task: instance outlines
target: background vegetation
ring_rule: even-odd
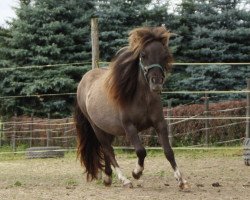
[[[0,27],[0,96],[33,95],[31,94],[62,93],[75,92],[77,84],[84,73],[91,68],[88,64],[76,65],[71,63],[87,62],[91,61],[90,20],[93,16],[99,17],[101,61],[110,61],[116,51],[127,44],[127,35],[130,30],[139,26],[157,26],[163,24],[172,32],[176,34],[171,40],[170,47],[174,55],[176,62],[250,62],[250,14],[248,1],[238,0],[183,0],[173,10],[167,0],[162,3],[155,3],[151,0],[101,0],[97,1],[85,0],[63,0],[59,1],[49,0],[20,0],[20,5],[16,10],[17,18],[10,21],[8,28]],[[237,90],[246,88],[245,78],[250,77],[249,66],[244,67],[225,65],[227,66],[212,66],[190,67],[181,66],[175,67],[166,84],[166,90]],[[48,97],[40,97],[0,99],[0,116],[11,116],[16,112],[20,115],[33,113],[37,116],[46,116],[48,112],[52,112],[52,117],[61,117],[71,115],[71,109],[74,104],[74,96],[52,96]],[[166,99],[173,98],[174,106],[189,101],[198,100],[201,96],[193,95],[167,95],[162,98],[166,105]],[[229,99],[242,98],[242,95],[222,95],[217,99]],[[68,64],[51,67],[38,67],[42,65],[52,65],[54,64]],[[36,68],[24,69],[19,67],[36,66]]]

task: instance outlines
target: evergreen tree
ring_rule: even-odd
[[[90,60],[90,19],[94,11],[94,5],[92,1],[80,0],[69,1],[65,0],[60,1],[48,0],[41,0],[27,1],[21,0],[20,7],[16,9],[17,18],[12,21],[10,25],[10,37],[6,39],[7,45],[9,49],[7,57],[10,62],[9,67],[20,67],[25,66],[36,65],[39,67],[29,69],[1,70],[0,74],[1,78],[0,89],[4,96],[58,93],[64,93],[71,92],[76,90],[76,85],[82,75],[88,69],[85,67],[72,67],[70,64],[65,66],[45,68],[38,65],[74,63],[86,61]],[[38,115],[46,115],[47,112],[51,112],[55,116],[64,116],[70,114],[70,106],[73,106],[73,97],[61,97],[50,96],[52,97],[30,98],[20,98],[12,99],[8,101],[2,99],[0,110],[2,114],[8,114],[12,115],[14,110],[21,114],[27,114],[33,112]]]
[[[249,62],[250,58],[250,41],[246,38],[250,38],[250,13],[245,10],[240,9],[241,0],[211,0],[207,1],[199,0],[183,0],[179,8],[179,14],[176,18],[175,23],[176,31],[179,35],[174,41],[176,46],[175,57],[178,61],[191,62]],[[250,77],[250,71],[249,66],[205,66],[176,67],[173,74],[170,78],[167,85],[168,89],[173,90],[243,90],[246,86],[245,78]],[[170,95],[178,102],[185,100],[198,99],[198,95]],[[222,99],[237,98],[244,97],[241,95],[219,95],[218,98]]]
[[[6,67],[10,65],[10,60],[8,59],[9,51],[7,43],[8,38],[10,38],[11,37],[10,32],[9,30],[4,28],[0,27],[0,68],[2,67]]]
[[[156,26],[160,25],[164,23],[167,15],[166,5],[152,5],[150,0],[104,0],[98,1],[97,12],[99,18],[100,26],[100,52],[102,60],[110,61],[111,59],[120,48],[127,45],[128,32],[136,27],[143,26]]]
[[[246,38],[250,38],[250,13],[245,10],[239,9],[240,0],[212,0],[208,1],[198,0],[183,0],[179,12],[179,27],[176,31],[180,36],[178,49],[176,53],[179,60],[201,62],[246,62],[250,60],[250,41]]]

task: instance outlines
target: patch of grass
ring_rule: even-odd
[[[63,157],[68,158],[77,158],[77,152],[75,151],[67,151],[69,152],[65,152],[65,156]]]
[[[11,146],[7,145],[2,146],[0,148],[0,152],[12,152],[13,151]]]
[[[17,148],[17,153],[13,152],[13,148],[12,147],[8,145],[3,145],[5,146],[0,147],[0,161],[4,161],[15,160],[24,159],[25,155],[24,151],[24,147],[22,146]],[[21,150],[21,154],[20,152]]]
[[[19,181],[16,181],[14,184],[14,186],[19,187],[23,186],[21,185],[23,184]]]
[[[120,156],[133,159],[137,157],[134,150],[132,149],[115,149],[115,152],[116,156]]]
[[[69,179],[65,182],[66,186],[77,186],[78,184],[78,182],[72,178]]]
[[[162,179],[165,175],[167,173],[163,170],[162,170],[158,172],[157,171],[157,175],[161,177]]]
[[[240,146],[235,146],[237,147],[224,147],[194,148],[173,148],[174,152],[176,156],[183,156],[196,159],[200,158],[215,157],[234,157],[241,156],[243,155],[243,151],[241,147]],[[120,150],[115,150],[116,155],[123,157],[130,158],[136,158],[136,154],[135,154],[134,150],[122,150],[118,149]],[[164,158],[164,153],[163,149],[159,148],[155,149],[147,149],[147,156],[150,157],[154,157],[163,156]]]
[[[233,148],[221,147],[215,148],[211,147],[213,148],[205,148],[197,149],[199,148],[193,149],[184,149],[178,148],[174,150],[174,151],[177,156],[182,156],[189,157],[195,159],[203,158],[216,157],[232,157],[241,156],[243,155],[243,151],[242,149],[238,147]]]

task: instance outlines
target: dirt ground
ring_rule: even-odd
[[[250,168],[244,165],[242,156],[237,154],[230,156],[220,156],[211,154],[207,155],[183,153],[176,153],[176,159],[180,169],[191,186],[190,191],[180,191],[174,178],[172,169],[162,154],[157,153],[157,155],[149,155],[145,162],[145,169],[142,178],[138,181],[132,179],[131,172],[135,165],[136,157],[126,154],[118,154],[118,161],[125,174],[133,181],[134,189],[124,188],[115,177],[111,187],[106,187],[101,184],[101,180],[87,183],[80,164],[72,154],[59,159],[36,159],[30,160],[26,159],[0,160],[0,200],[6,200],[18,199],[23,200],[73,200],[77,199],[88,200],[112,200],[117,199],[121,200],[168,199],[174,200],[183,199],[187,200],[206,199],[216,200],[221,199],[236,199],[244,200],[249,199],[250,189]]]

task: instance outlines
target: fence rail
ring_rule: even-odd
[[[233,91],[183,91],[163,92],[163,94],[174,93],[178,94],[195,93],[205,94],[203,111],[198,114],[191,116],[183,116],[173,115],[173,111],[177,108],[172,108],[170,103],[167,111],[167,115],[165,118],[168,122],[170,141],[172,145],[176,137],[185,136],[201,133],[206,136],[203,144],[198,144],[198,146],[208,146],[210,142],[209,139],[210,131],[217,129],[222,129],[228,127],[238,126],[246,123],[249,127],[250,116],[249,108],[250,108],[249,100],[247,101],[248,105],[234,108],[230,108],[215,110],[210,109],[208,94],[231,93],[246,93],[248,97],[250,93],[250,89],[248,86],[247,90]],[[33,114],[30,119],[22,121],[18,120],[16,114],[12,121],[4,121],[1,118],[0,125],[0,148],[8,140],[13,149],[16,153],[18,144],[22,141],[29,141],[29,145],[30,147],[34,145],[34,141],[44,141],[43,145],[49,146],[58,141],[68,149],[76,145],[76,133],[73,118],[55,119],[50,119],[50,115],[48,113],[48,119],[43,120],[39,119],[34,119]],[[181,133],[173,133],[173,129],[180,124],[184,124],[196,121],[197,120],[205,126],[192,131],[188,130]],[[67,95],[75,95],[75,93],[63,93],[61,94],[41,94],[26,96],[18,96],[0,97],[1,98],[24,98],[48,96]],[[240,138],[236,138],[220,141],[213,142],[213,144],[225,144],[242,140],[242,135]],[[226,113],[236,112],[234,111],[246,110],[246,116],[239,115],[235,116],[235,113],[229,115]],[[217,120],[225,120],[228,124],[221,124],[212,127],[211,123]],[[158,137],[154,135],[148,135],[144,134],[143,138],[153,138],[158,140]],[[195,104],[189,104],[178,106],[180,107],[191,106]],[[249,134],[249,128],[246,131],[246,138]],[[227,114],[228,115],[220,116],[219,113]],[[63,144],[72,145],[67,147]]]
[[[76,66],[89,65],[89,66],[94,62],[88,61],[84,62],[82,62],[66,63],[56,64],[40,65],[19,66],[15,67],[0,68],[0,72],[2,71],[22,69],[24,70],[29,69],[45,68],[62,67],[68,66],[71,65]],[[199,63],[188,63],[190,62],[184,63],[180,63],[176,62],[178,63],[172,63],[172,65],[177,66],[197,66],[212,65],[210,66],[217,65],[223,65],[240,66],[250,66],[250,64],[249,62],[239,63],[233,63],[235,62],[229,63],[216,62],[210,63],[201,62]],[[100,61],[97,63],[99,67],[102,64],[108,65],[111,62],[102,61]]]
[[[16,116],[13,121],[7,121],[1,122],[0,131],[1,135],[0,144],[3,144],[3,135],[8,138],[10,143],[13,147],[13,151],[16,151],[17,147],[19,143],[25,141],[29,141],[29,146],[34,145],[34,141],[44,141],[43,145],[48,145],[53,144],[53,141],[57,141],[57,143],[64,144],[68,143],[69,146],[62,145],[67,149],[70,148],[75,147],[76,143],[76,131],[74,125],[73,119],[72,117],[61,119],[35,119],[31,115],[30,120],[26,119],[22,121],[16,119]],[[239,125],[244,125],[250,117],[244,116],[246,117],[240,116],[236,117],[232,115],[228,116],[214,116],[204,117],[205,111],[193,116],[172,116],[172,112],[168,112],[166,118],[165,118],[168,122],[170,129],[170,136],[173,143],[175,137],[179,137],[186,136],[208,131],[208,133],[213,130],[227,127],[231,127]],[[187,130],[181,133],[173,133],[173,128],[179,124],[187,123],[195,120],[203,121],[206,120],[231,120],[232,122],[221,125],[210,127],[205,127],[190,131]],[[214,113],[221,112],[224,114],[229,114],[232,112],[239,110],[246,110],[247,106],[242,106],[234,108],[229,108],[217,110],[210,110],[206,112],[213,114]],[[230,139],[221,141],[213,142],[213,144],[225,144],[242,141],[242,137],[240,138]],[[140,134],[141,139],[144,140],[153,139],[158,140],[158,136],[150,134]],[[205,146],[209,144],[209,140],[203,144],[193,145],[194,146]],[[172,108],[170,103],[170,107],[167,109],[173,111],[177,108]],[[183,108],[183,105],[180,105],[179,108]],[[193,106],[189,104],[185,106]],[[69,144],[70,139],[72,144]],[[171,136],[172,131],[172,138]]]

